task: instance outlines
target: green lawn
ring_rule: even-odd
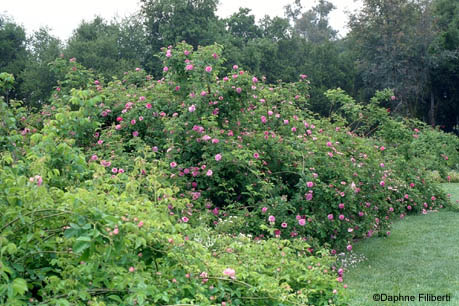
[[[449,184],[442,184],[443,187],[445,191],[449,194],[451,194],[451,201],[456,208],[459,208],[459,183],[454,183]]]
[[[355,245],[354,252],[357,257],[366,256],[366,260],[357,264],[344,275],[344,281],[348,284],[352,299],[350,305],[459,305],[459,211],[443,210],[442,211],[425,215],[409,216],[393,225],[391,236],[387,238],[377,237],[365,240]],[[373,302],[373,294],[384,293],[388,295],[414,295],[417,302]],[[451,294],[451,302],[419,302],[418,298],[420,293],[439,295]],[[451,194],[451,200],[456,206],[459,199],[459,184],[444,184],[443,186],[447,192]]]

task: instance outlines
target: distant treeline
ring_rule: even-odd
[[[8,97],[23,100],[27,106],[38,108],[45,104],[61,76],[53,68],[52,62],[58,57],[73,58],[107,80],[121,77],[125,71],[140,67],[159,79],[164,69],[157,55],[161,48],[184,40],[195,47],[217,43],[223,45],[227,69],[237,64],[272,83],[296,81],[300,74],[307,74],[311,82],[310,108],[323,115],[328,115],[329,103],[323,94],[327,89],[340,87],[359,101],[367,101],[377,89],[392,88],[396,94],[396,98],[385,106],[392,114],[416,117],[445,130],[458,132],[459,116],[459,0],[364,0],[361,11],[352,15],[349,22],[350,32],[343,38],[329,24],[329,13],[336,8],[327,0],[319,0],[313,9],[305,11],[298,0],[286,7],[284,18],[266,16],[257,22],[249,9],[243,8],[224,20],[216,15],[218,0],[142,0],[138,13],[125,19],[107,21],[99,17],[81,23],[66,43],[52,36],[49,29],[42,28],[28,37],[24,28],[8,16],[0,16],[0,70],[14,74],[17,81],[15,88],[6,93]]]

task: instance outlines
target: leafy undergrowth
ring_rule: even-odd
[[[443,304],[454,305],[459,305],[459,275],[456,270],[459,265],[459,212],[452,210],[444,210],[439,212],[434,212],[424,215],[408,216],[403,220],[394,223],[391,235],[385,238],[373,238],[363,241],[355,246],[354,253],[359,257],[365,256],[365,260],[349,268],[349,272],[345,274],[345,280],[348,284],[352,298],[350,305],[375,305],[372,295],[384,293],[388,295],[412,295],[416,296],[416,302],[399,302],[395,305],[430,305],[435,302],[419,301],[419,294],[450,295],[451,301]],[[459,184],[442,184],[446,191],[451,194],[451,202],[459,201]],[[378,305],[394,305],[394,302],[379,302]]]

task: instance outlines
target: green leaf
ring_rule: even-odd
[[[89,242],[85,241],[79,241],[77,240],[73,245],[72,249],[74,250],[72,251],[78,254],[82,253],[85,250],[90,247],[91,244]]]
[[[56,301],[56,305],[63,306],[70,306],[70,304],[67,300],[63,299],[60,299]]]
[[[89,242],[91,241],[91,238],[86,236],[81,236],[80,238],[79,236],[76,240],[76,241],[80,241]]]
[[[141,246],[146,246],[146,240],[142,237],[137,237],[136,240],[135,249],[139,248]]]
[[[108,298],[113,300],[119,303],[122,303],[122,301],[120,297],[115,295],[111,295],[109,296],[108,297]]]
[[[25,280],[21,278],[17,278],[13,281],[12,286],[14,294],[15,295],[24,295],[24,293],[28,291],[27,284]]]

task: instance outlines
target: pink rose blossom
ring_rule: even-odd
[[[232,278],[236,277],[235,276],[235,270],[230,268],[228,268],[224,270],[223,273],[224,274]]]
[[[103,160],[99,162],[101,163],[100,164],[105,167],[109,167],[111,164],[111,162]]]

